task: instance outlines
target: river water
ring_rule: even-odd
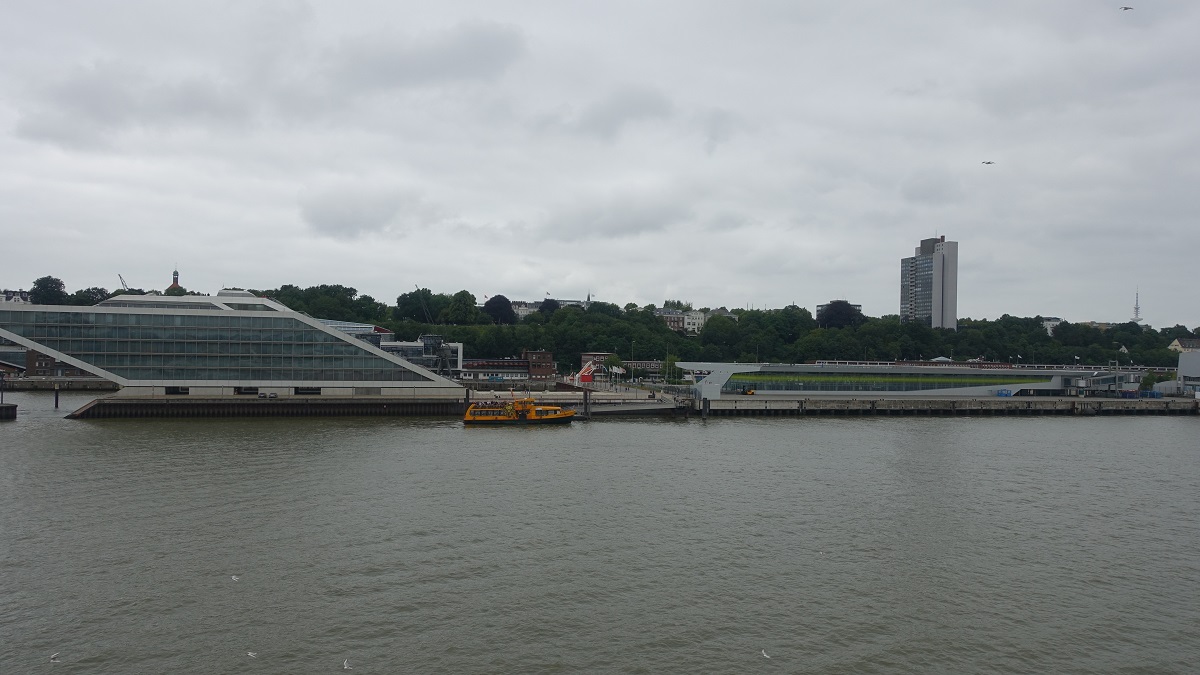
[[[56,412],[48,395],[6,393],[23,407],[18,421],[0,423],[0,673],[339,673],[346,659],[356,673],[989,673],[1195,672],[1200,662],[1200,418],[934,418],[639,420],[579,422],[564,428],[467,429],[446,419],[63,420],[88,397],[66,396]]]

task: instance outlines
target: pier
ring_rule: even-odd
[[[1001,416],[1075,415],[1080,416],[1137,415],[1200,415],[1200,400],[1177,398],[1145,399],[1044,397],[954,398],[852,398],[814,397],[798,399],[739,397],[714,400],[702,399],[694,403],[701,417],[716,416]]]
[[[601,419],[627,416],[716,417],[752,416],[761,417],[832,416],[1027,416],[1200,415],[1200,400],[1188,398],[1141,399],[1054,397],[935,398],[895,397],[813,397],[797,398],[738,396],[713,400],[661,395],[652,398],[626,393],[589,391],[585,392],[547,392],[532,395],[541,403],[576,407],[580,419]],[[458,398],[287,396],[277,398],[172,396],[106,396],[90,402],[66,417],[73,419],[130,418],[278,417],[331,416],[416,416],[461,417],[470,402],[492,398],[474,393]],[[0,406],[0,419],[16,419],[16,405]]]

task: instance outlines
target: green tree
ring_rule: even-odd
[[[110,293],[106,289],[98,287],[92,287],[78,290],[69,297],[67,304],[81,306],[92,306],[110,297]]]
[[[707,320],[700,333],[700,342],[702,346],[714,345],[720,348],[722,353],[722,360],[732,358],[736,355],[734,347],[740,339],[739,326],[738,322],[724,316],[717,315]]]
[[[56,277],[44,276],[34,281],[30,291],[30,300],[31,304],[48,305],[66,305],[70,297],[66,291],[64,282]]]
[[[860,310],[847,301],[843,300],[833,300],[819,310],[816,319],[817,324],[826,328],[838,328],[855,327],[865,322],[865,318]]]
[[[490,317],[492,321],[498,324],[514,324],[518,321],[511,302],[505,295],[496,295],[489,298],[483,305],[482,311]]]
[[[623,313],[620,307],[612,303],[600,302],[596,301],[591,303],[587,309],[587,313],[597,315],[602,315],[619,319]]]
[[[174,296],[176,297],[188,295],[190,294],[187,289],[181,286],[173,286],[164,291],[162,295],[169,296]]]
[[[418,322],[435,323],[441,313],[450,303],[450,296],[443,294],[435,294],[427,288],[420,288],[411,292],[402,294],[397,297],[397,303],[393,311],[393,317],[397,320],[409,320]]]
[[[663,306],[664,309],[674,309],[682,311],[690,311],[694,308],[691,303],[687,301],[673,300],[668,299],[664,301]]]
[[[439,315],[439,322],[460,325],[466,325],[479,323],[481,313],[477,306],[475,296],[466,290],[462,290],[453,295],[449,304]]]
[[[553,314],[560,309],[560,303],[556,300],[552,298],[548,298],[543,301],[539,307],[538,312],[548,316]]]

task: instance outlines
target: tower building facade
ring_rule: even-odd
[[[957,330],[957,288],[958,242],[948,241],[942,236],[922,240],[912,256],[901,259],[901,282],[900,317],[902,322],[920,322],[933,327]]]

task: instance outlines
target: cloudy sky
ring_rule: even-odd
[[[389,303],[414,286],[522,299],[595,297],[620,304],[685,299],[697,305],[768,308],[846,298],[874,316],[898,312],[899,261],[923,238],[941,235],[960,242],[960,316],[1057,315],[1072,320],[1128,320],[1137,288],[1150,324],[1200,326],[1195,280],[1200,229],[1200,2],[1155,0],[1121,12],[1118,2],[1021,0],[1001,2],[846,0],[423,2],[286,0],[209,2],[0,0],[0,286],[17,288],[47,273],[64,279],[69,290],[90,286],[164,288],[175,265],[190,290],[341,283]]]

